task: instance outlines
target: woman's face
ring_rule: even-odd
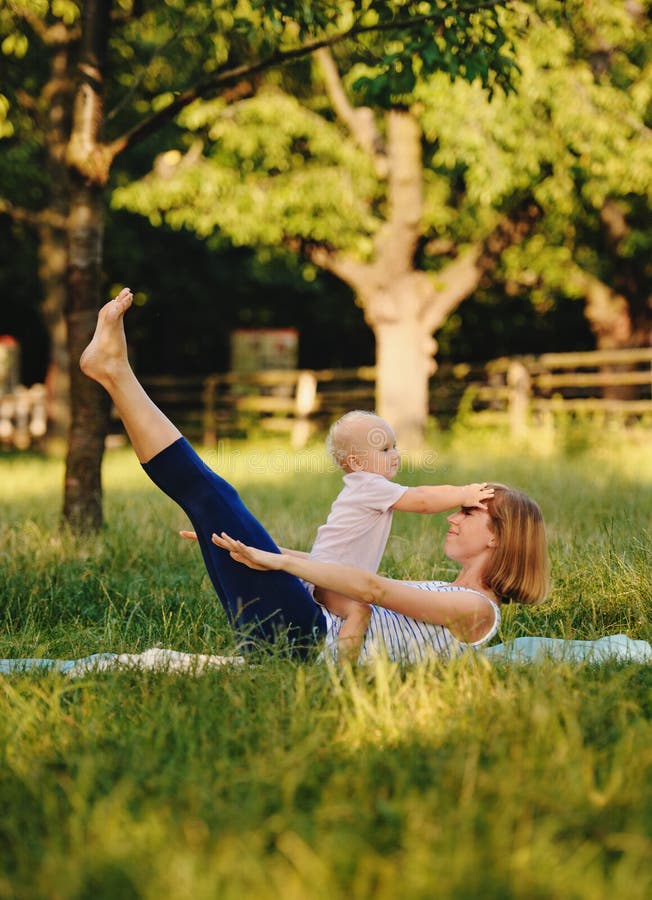
[[[462,507],[459,511],[447,517],[449,528],[445,538],[444,551],[449,558],[459,563],[469,562],[479,557],[495,545],[495,535],[491,527],[491,518],[487,510],[478,508]]]

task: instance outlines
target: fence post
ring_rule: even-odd
[[[13,439],[15,447],[20,450],[24,450],[29,448],[31,441],[30,431],[29,427],[30,421],[30,402],[29,391],[24,385],[18,385],[15,389],[14,393],[15,397],[15,426]]]
[[[292,428],[291,437],[291,444],[294,449],[302,449],[306,445],[311,429],[311,424],[309,417],[316,407],[317,380],[314,372],[306,370],[299,373],[296,385],[295,406],[295,421]]]
[[[202,393],[203,407],[203,443],[206,447],[213,448],[217,445],[216,420],[216,376],[209,376],[205,379]]]
[[[531,382],[529,373],[525,365],[520,360],[512,360],[509,365],[507,373],[507,385],[509,389],[508,407],[510,432],[513,439],[521,437],[527,432],[527,424]]]
[[[47,435],[47,390],[44,384],[34,384],[29,390],[31,405],[31,413],[29,425],[29,431],[32,439],[38,443]]]
[[[3,445],[8,447],[13,443],[14,427],[13,420],[15,404],[14,397],[10,393],[0,397],[0,441]]]

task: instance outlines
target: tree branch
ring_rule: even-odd
[[[69,44],[79,40],[81,36],[81,27],[70,28],[60,21],[48,26],[45,21],[32,11],[24,8],[19,9],[13,8],[12,13],[15,18],[23,20],[32,30],[37,37],[47,46]]]
[[[482,244],[477,244],[435,274],[420,273],[427,279],[431,289],[429,293],[423,292],[424,300],[421,315],[421,319],[429,333],[437,330],[454,310],[478,287],[482,274],[482,269],[478,264],[482,250]]]
[[[147,62],[143,67],[139,76],[134,81],[129,89],[110,111],[108,111],[105,117],[104,124],[109,123],[112,119],[116,117],[134,95],[143,82],[151,65],[156,58],[164,54],[167,49],[177,38],[181,29],[181,22],[179,22],[175,28],[172,34],[165,43],[153,50]]]
[[[630,230],[625,213],[616,201],[611,199],[607,199],[600,210],[599,214],[602,222],[605,227],[609,241],[616,249],[620,243]]]
[[[20,19],[30,26],[33,31],[45,44],[48,28],[44,20],[30,10],[24,8],[20,9],[12,8],[11,10],[12,14],[16,19]]]
[[[372,158],[378,176],[382,178],[386,177],[387,171],[387,161],[385,155],[381,152],[382,142],[375,121],[373,111],[368,107],[355,107],[351,104],[342,84],[340,75],[329,49],[324,47],[314,52],[321,69],[327,94],[330,100],[336,115],[348,129],[357,145]]]
[[[352,288],[359,295],[360,287],[368,276],[371,268],[369,264],[354,259],[340,254],[322,245],[316,244],[304,244],[301,249],[312,263],[334,275]]]
[[[36,228],[46,224],[54,228],[65,230],[67,226],[67,222],[66,217],[51,210],[46,209],[39,211],[31,210],[23,207],[17,206],[7,199],[0,197],[0,215],[6,215],[15,222],[27,225]]]
[[[141,122],[129,131],[114,140],[108,146],[109,154],[112,159],[128,148],[140,142],[156,131],[196,99],[205,98],[217,93],[223,88],[254,77],[275,66],[305,57],[322,48],[332,47],[349,39],[366,34],[400,30],[409,30],[430,22],[444,21],[450,13],[449,9],[443,8],[430,14],[369,25],[356,24],[347,30],[328,37],[313,41],[289,50],[278,50],[256,63],[247,64],[216,72],[179,93],[171,103]],[[505,5],[506,0],[489,0],[483,3],[476,3],[462,9],[469,13]]]
[[[576,266],[574,274],[585,294],[585,315],[600,348],[627,346],[632,336],[632,321],[627,299],[621,294],[592,274]]]
[[[439,327],[456,307],[478,287],[486,274],[494,268],[505,249],[510,246],[521,242],[531,231],[540,214],[540,210],[535,204],[525,203],[500,221],[485,240],[474,245],[470,249],[439,272],[428,276],[435,289],[435,293],[430,296],[426,295],[422,313],[423,321],[434,331]]]
[[[15,99],[19,107],[28,112],[33,113],[37,110],[38,107],[36,99],[24,89],[18,88],[15,93]]]

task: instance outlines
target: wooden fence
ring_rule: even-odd
[[[486,364],[442,364],[430,384],[430,413],[445,425],[462,413],[483,424],[508,427],[515,437],[536,426],[554,426],[561,416],[594,415],[614,417],[625,423],[652,416],[652,348],[624,350],[560,353],[496,359]],[[144,384],[154,398],[186,432],[212,446],[219,436],[245,435],[253,428],[289,432],[294,446],[303,446],[311,431],[324,427],[335,418],[351,408],[374,409],[374,367],[354,369],[302,370],[275,370],[238,377],[232,373],[190,378],[147,378]]]
[[[19,385],[10,392],[0,396],[0,445],[4,448],[27,449],[32,446],[41,444],[47,433],[47,394],[45,386],[41,384],[34,384],[29,388]]]
[[[463,401],[465,409],[472,413],[476,423],[507,424],[513,436],[524,434],[531,427],[554,427],[562,418],[593,417],[601,420],[614,419],[625,425],[645,418],[652,419],[652,348],[629,349],[545,354],[537,357],[503,358],[487,363],[486,378],[469,385]]]
[[[430,384],[430,413],[444,426],[460,415],[468,416],[472,422],[508,428],[515,437],[534,427],[554,427],[562,417],[589,416],[614,418],[626,425],[634,421],[652,421],[652,348],[562,353],[496,359],[486,364],[441,364]],[[277,370],[241,376],[232,373],[203,376],[146,377],[142,380],[155,401],[189,437],[213,446],[219,436],[246,436],[253,428],[290,433],[293,445],[301,448],[314,430],[325,428],[334,418],[353,408],[374,409],[375,368],[363,367],[355,369]],[[23,449],[42,442],[46,434],[46,392],[42,384],[0,396],[0,446]]]
[[[237,375],[233,373],[213,374],[203,378],[149,377],[142,381],[155,401],[179,426],[183,432],[200,439],[208,446],[215,445],[218,436],[244,436],[255,427],[263,430],[290,433],[293,446],[303,446],[313,431],[326,426],[333,419],[352,408],[374,409],[374,367],[361,367],[356,369],[303,370],[271,370],[253,374]]]

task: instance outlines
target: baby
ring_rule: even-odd
[[[351,565],[376,573],[386,547],[394,510],[424,513],[440,513],[459,506],[483,508],[483,502],[493,496],[494,491],[485,484],[470,484],[466,486],[432,485],[409,487],[393,483],[401,461],[394,433],[389,424],[375,414],[362,411],[351,411],[333,423],[327,438],[327,446],[336,463],[344,472],[344,487],[333,503],[326,523],[319,528],[309,557],[317,560]],[[341,658],[356,659],[371,615],[370,607],[335,592],[316,587],[313,598],[332,613],[344,619],[339,635],[338,651]]]

